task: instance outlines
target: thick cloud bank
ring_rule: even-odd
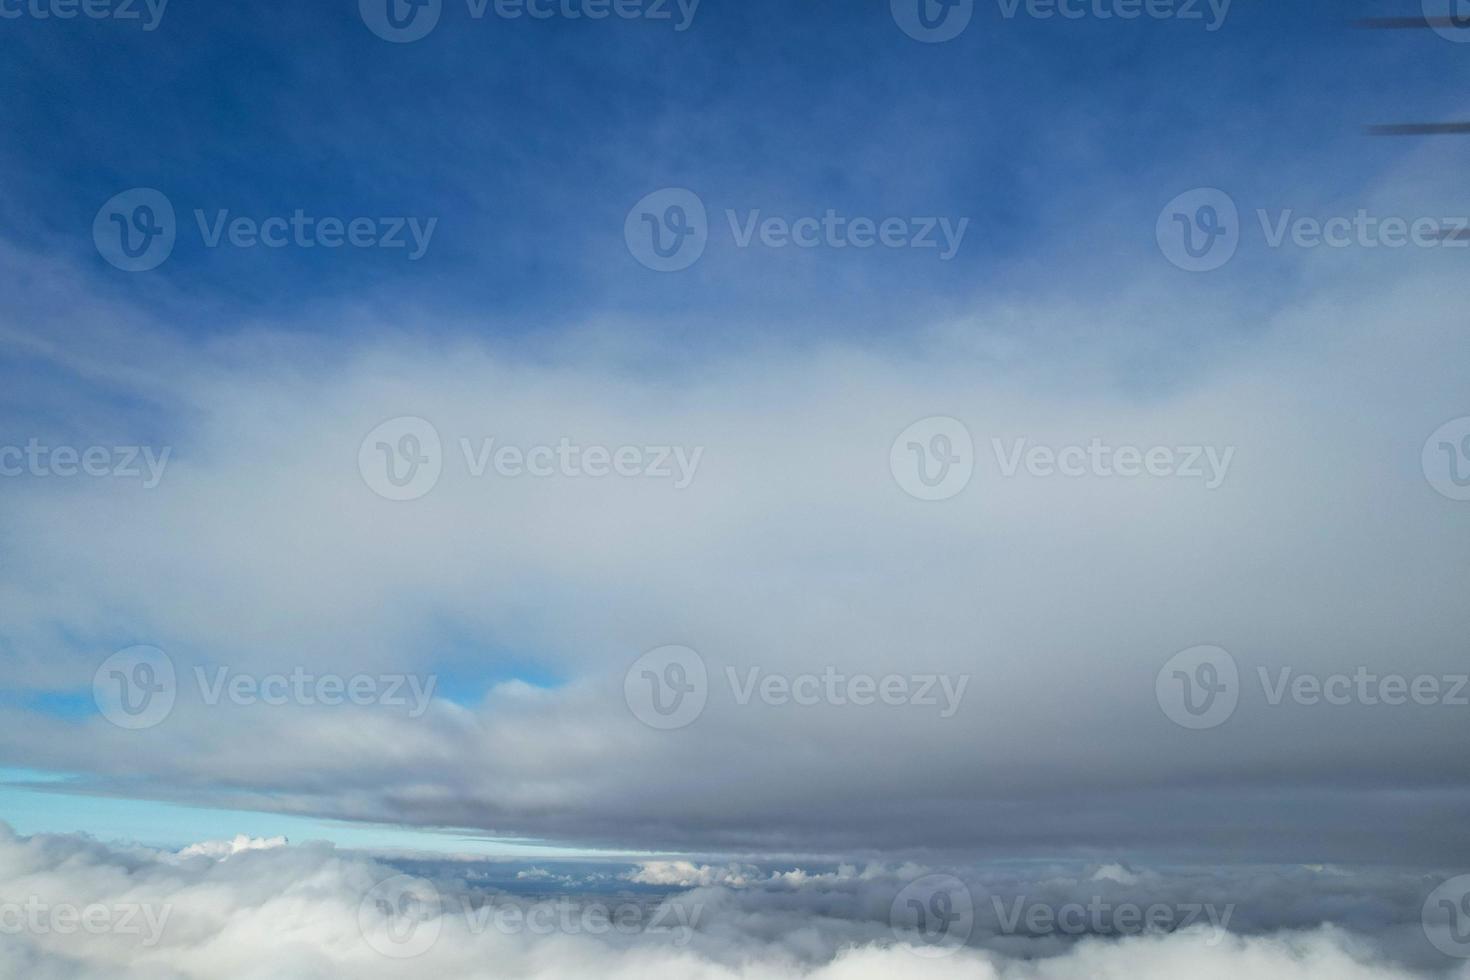
[[[1437,426],[1467,411],[1461,317],[1413,284],[1289,309],[1259,335],[1137,387],[1116,380],[1147,344],[1125,339],[1038,356],[1043,340],[979,341],[999,312],[927,336],[905,357],[859,348],[746,356],[670,378],[558,358],[555,366],[469,342],[448,352],[374,336],[323,359],[265,340],[221,351],[139,340],[142,392],[164,411],[36,410],[32,428],[53,445],[99,438],[174,448],[162,481],[26,479],[12,483],[0,526],[17,559],[0,570],[9,678],[21,701],[0,706],[0,759],[85,776],[92,791],[663,851],[898,851],[920,847],[1187,849],[1284,861],[1470,860],[1460,828],[1470,815],[1464,768],[1444,756],[1463,731],[1464,635],[1463,552],[1444,545],[1470,514],[1427,482],[1420,453]],[[129,644],[153,644],[173,659],[178,688],[170,714],[140,729],[27,709],[29,693],[89,698],[107,657]],[[1018,442],[1035,447],[1213,447],[1231,465],[1213,490],[1200,478],[1006,473]],[[703,449],[688,487],[675,478],[500,475],[485,447],[557,447],[564,440],[604,447]],[[964,420],[977,447],[971,484],[944,501],[916,500],[895,478],[889,448],[915,419],[938,415]],[[374,426],[400,415],[433,420],[443,444],[439,483],[418,500],[384,499],[358,456]],[[653,729],[629,711],[636,659],[669,643],[697,650],[709,672],[702,713],[682,728]],[[1171,657],[1213,643],[1234,657],[1241,684],[1232,715],[1205,731],[1180,728],[1158,696]],[[1340,704],[1296,697],[1296,680],[1329,685],[1358,671],[1434,681],[1443,703],[1388,702],[1374,689]],[[379,704],[340,703],[292,677],[369,677]],[[1098,308],[1088,330],[1127,339],[1125,310]],[[860,702],[860,688],[893,678],[910,700]],[[1032,311],[1038,337],[1075,335],[1066,317]],[[91,376],[75,354],[58,368]]]
[[[1102,866],[1080,872],[1047,867],[969,869],[956,874],[913,866],[776,870],[740,864],[718,867],[672,862],[589,870],[569,865],[570,874],[518,870],[489,861],[436,860],[407,867],[322,845],[190,847],[176,853],[102,844],[81,836],[18,837],[0,824],[0,977],[30,980],[315,977],[393,978],[649,978],[862,980],[887,977],[1059,980],[1105,977],[1283,980],[1329,977],[1345,980],[1470,976],[1462,962],[1432,949],[1418,908],[1433,881],[1414,874],[1355,874],[1337,869],[1261,869],[1203,874]],[[911,903],[963,920],[964,942],[933,942],[904,921]],[[936,879],[955,889],[953,906],[923,890]],[[1134,907],[1156,920],[1154,929],[1133,922]],[[1186,925],[1181,919],[1200,907],[1209,911]],[[554,888],[526,883],[552,879]]]
[[[330,339],[287,322],[187,339],[135,309],[89,300],[89,277],[6,249],[0,285],[55,280],[57,331],[0,320],[15,366],[5,377],[17,463],[0,510],[0,645],[8,697],[0,698],[0,763],[74,776],[46,788],[665,853],[849,854],[1122,855],[1141,861],[1387,862],[1470,868],[1470,778],[1459,747],[1470,707],[1465,599],[1470,338],[1462,305],[1442,287],[1464,271],[1459,254],[1283,253],[1269,282],[1223,277],[1186,286],[1162,257],[1084,303],[1055,295],[1052,268],[1015,303],[991,295],[886,337],[745,346],[701,355],[657,343],[658,333],[598,321],[520,345],[447,324],[408,334],[343,309]],[[158,648],[176,680],[153,717],[104,716],[90,706],[97,691],[153,691],[156,675],[108,663],[134,644]],[[1384,185],[1401,212],[1403,187],[1458,195],[1447,160],[1431,156]],[[72,457],[26,456],[31,443],[88,452],[139,475],[86,476]],[[698,674],[705,681],[672,726],[648,711]],[[697,653],[700,669],[640,659],[675,645]]]

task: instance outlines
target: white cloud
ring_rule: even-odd
[[[182,848],[178,853],[180,857],[205,856],[221,860],[243,851],[264,849],[287,846],[288,841],[283,835],[269,838],[256,838],[240,834],[229,840],[198,842]]]
[[[732,863],[724,867],[697,865],[687,860],[644,862],[638,870],[630,876],[630,880],[638,883],[682,887],[721,885],[740,887],[751,883],[758,874],[757,869]]]
[[[1399,980],[1470,975],[1459,963],[1427,960],[1414,970],[1390,957],[1393,926],[1373,935],[1331,926],[1230,936],[1213,942],[1204,929],[1054,944],[1037,939],[997,937],[978,927],[974,945],[943,958],[923,957],[894,935],[885,917],[902,880],[889,872],[821,874],[771,887],[705,885],[660,899],[589,891],[564,899],[577,913],[555,918],[551,898],[516,899],[456,875],[414,880],[436,903],[420,908],[378,901],[401,893],[380,890],[401,872],[366,856],[319,845],[240,849],[227,861],[180,861],[170,853],[108,846],[76,836],[17,837],[0,824],[0,881],[7,903],[0,933],[0,978],[111,977],[180,980],[251,980],[273,976],[383,978],[434,976],[446,980],[578,978],[588,976],[730,980],[863,980],[896,976],[998,980],[1090,980],[1097,977],[1295,980]],[[117,927],[96,932],[47,924],[17,928],[17,908],[28,902],[47,911],[62,905],[136,910],[136,920],[162,919],[157,934]],[[620,902],[645,909],[641,928],[591,934],[576,915],[591,905]],[[386,955],[374,929],[401,911],[399,943],[432,934],[412,958]],[[1332,906],[1299,880],[1289,902]],[[1212,886],[1197,880],[1175,884],[1176,895],[1230,885],[1224,877]],[[510,908],[525,911],[525,918],[474,917],[473,910]],[[1386,879],[1365,876],[1341,888],[1381,891]],[[547,910],[546,928],[530,927],[536,906]],[[1045,883],[1027,884],[1040,895]]]
[[[1137,874],[1120,864],[1113,863],[1100,866],[1092,873],[1092,880],[1099,881],[1111,881],[1128,885],[1136,884],[1139,879]]]

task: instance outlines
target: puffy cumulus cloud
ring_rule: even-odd
[[[839,864],[834,871],[812,871],[799,867],[782,870],[766,870],[751,864],[732,862],[723,866],[698,863],[688,860],[642,861],[636,870],[627,875],[627,879],[636,883],[684,888],[714,885],[735,888],[759,885],[768,887],[813,885],[896,877],[915,878],[927,873],[929,869],[907,861],[893,870],[880,863],[870,863],[860,871],[855,864]]]
[[[177,853],[182,857],[205,856],[222,860],[243,851],[266,849],[285,846],[288,842],[284,835],[268,838],[256,838],[240,834],[229,840],[197,842],[183,848]]]
[[[0,824],[0,978],[147,978],[151,980],[250,980],[278,976],[386,978],[436,976],[445,980],[673,977],[712,980],[863,980],[898,976],[952,980],[1090,980],[1097,977],[1298,980],[1400,980],[1470,976],[1461,962],[1401,955],[1391,935],[1411,910],[1397,907],[1395,876],[1384,872],[1356,877],[1348,887],[1298,872],[1286,874],[1273,913],[1331,910],[1334,897],[1354,889],[1398,918],[1370,930],[1318,923],[1215,933],[1205,926],[1111,934],[1091,930],[1055,944],[1040,936],[998,936],[984,900],[1003,879],[982,868],[963,872],[975,897],[975,923],[965,947],[936,947],[893,925],[890,910],[915,879],[884,868],[822,872],[777,886],[706,884],[688,888],[602,892],[567,889],[514,897],[492,885],[472,884],[460,862],[439,862],[440,870],[411,877],[389,862],[323,845],[240,849],[226,862],[112,845],[70,835],[19,837]],[[1214,888],[1224,895],[1271,874],[1259,870],[1211,879],[1150,872],[1158,884],[1139,893],[1104,893],[1116,907],[1130,898],[1167,904]],[[1082,900],[1099,880],[1084,869],[1068,880],[1043,867],[1008,880],[1039,901]]]
[[[1123,884],[1136,884],[1139,879],[1136,873],[1122,865],[1114,863],[1102,865],[1095,870],[1092,875],[1093,880],[1104,881],[1113,881]]]
[[[689,887],[719,884],[734,887],[746,885],[758,879],[758,869],[733,863],[723,867],[700,865],[684,860],[671,861],[652,861],[643,863],[638,870],[628,877],[632,881],[643,884]]]

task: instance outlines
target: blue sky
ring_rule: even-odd
[[[381,851],[431,851],[480,856],[535,858],[563,858],[586,851],[552,847],[532,842],[485,839],[463,834],[422,832],[406,828],[322,820],[256,811],[195,808],[134,799],[88,796],[47,790],[66,780],[62,774],[17,770],[0,771],[0,806],[6,822],[19,834],[83,832],[107,839],[135,842],[147,846],[175,850],[194,842],[234,838],[237,833],[256,838],[284,837],[292,843],[327,840],[341,847]]]
[[[1354,32],[1348,17],[1387,5],[1235,3],[1217,32],[1197,22],[1005,19],[998,3],[981,3],[967,32],[947,44],[918,44],[898,31],[884,3],[702,3],[689,30],[658,22],[471,19],[463,3],[449,3],[438,29],[415,44],[387,44],[365,29],[350,2],[247,9],[175,2],[152,33],[118,22],[20,22],[4,36],[6,225],[18,242],[87,260],[89,219],[108,196],[135,185],[161,188],[179,208],[268,216],[301,207],[317,214],[438,216],[434,249],[416,264],[397,254],[205,250],[195,236],[156,277],[103,276],[120,298],[161,309],[176,303],[210,315],[178,318],[181,330],[231,332],[257,316],[356,299],[394,310],[426,310],[501,336],[550,329],[588,314],[645,318],[677,333],[692,315],[733,331],[735,320],[783,320],[782,334],[862,330],[893,337],[915,316],[956,308],[983,290],[1025,289],[1038,282],[1081,296],[1097,285],[1099,253],[1127,263],[1151,251],[1151,217],[1169,193],[1202,183],[1255,193],[1331,173],[1350,181],[1378,172],[1398,149],[1360,136],[1363,124],[1404,114],[1441,118],[1454,107],[1454,87],[1443,84],[1460,51],[1426,32]],[[656,276],[628,261],[618,232],[631,202],[661,186],[690,186],[715,210],[760,208],[765,213],[942,214],[971,216],[975,230],[954,262],[936,263],[931,255],[739,253],[722,241],[690,276]]]

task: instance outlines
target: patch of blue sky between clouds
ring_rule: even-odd
[[[100,712],[90,689],[71,691],[14,691],[0,692],[0,705],[18,707],[67,721],[82,721],[97,716]]]
[[[462,706],[472,708],[478,705],[497,686],[508,684],[520,684],[541,690],[553,690],[562,686],[566,681],[546,666],[524,663],[489,666],[480,670],[468,664],[431,671],[436,680],[434,699],[450,701]]]
[[[0,770],[0,818],[21,834],[81,832],[109,841],[124,841],[173,850],[201,841],[231,839],[240,834],[257,838],[285,837],[294,844],[320,839],[344,848],[372,851],[399,851],[514,858],[573,858],[601,852],[559,847],[533,841],[500,839],[445,830],[407,829],[385,825],[336,821],[254,811],[196,807],[164,802],[122,798],[67,791],[82,786],[81,778],[68,773],[12,768]]]

